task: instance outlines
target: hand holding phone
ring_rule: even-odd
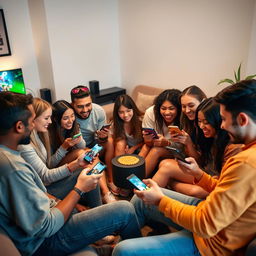
[[[82,135],[81,131],[80,133],[76,134],[72,137],[73,140],[81,136]]]
[[[88,162],[91,162],[93,159],[103,148],[101,145],[97,144],[92,148],[92,149],[85,154],[84,160]]]
[[[151,135],[153,135],[153,139],[157,139],[160,137],[156,134],[158,133],[152,128],[143,128],[141,129],[147,133],[147,135],[153,134]]]
[[[105,129],[109,129],[111,125],[111,123],[107,124],[105,124],[101,127],[100,131],[104,130]]]
[[[132,174],[126,178],[135,188],[141,191],[146,190],[150,189],[149,188],[146,184],[141,181],[135,174]]]
[[[170,133],[173,134],[177,134],[182,135],[183,134],[179,127],[177,126],[169,125],[168,128]]]
[[[102,163],[102,162],[98,162],[87,174],[87,175],[98,174],[102,173],[106,167],[107,166]]]
[[[186,156],[178,149],[173,147],[168,146],[164,147],[172,154],[174,158],[178,158],[177,159],[189,164],[191,164],[185,160]]]

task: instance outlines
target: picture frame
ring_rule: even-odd
[[[11,55],[11,51],[10,47],[9,42],[7,31],[4,15],[3,9],[0,9],[0,57],[4,56],[8,56]]]

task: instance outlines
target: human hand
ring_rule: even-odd
[[[158,139],[154,139],[153,144],[154,146],[159,147],[167,146],[168,145],[168,141],[164,136],[159,134],[158,137],[159,137]]]
[[[182,134],[178,133],[170,133],[171,140],[174,142],[176,142],[186,145],[190,143],[192,143],[192,141],[188,133],[187,133],[183,130],[182,129]]]
[[[88,192],[96,188],[97,185],[100,179],[103,175],[103,173],[99,174],[97,174],[87,175],[87,174],[92,168],[91,166],[90,168],[86,168],[83,170],[81,172],[77,179],[77,182],[75,186],[79,188],[80,190],[84,192]]]
[[[76,204],[75,207],[78,212],[80,212],[88,210],[89,208],[85,206],[80,204]]]
[[[99,139],[104,139],[108,137],[110,130],[111,129],[105,128],[101,130],[97,130],[96,133]]]
[[[149,188],[149,189],[141,191],[137,190],[134,190],[134,193],[146,203],[144,204],[155,205],[159,205],[160,202],[164,195],[159,187],[156,182],[151,179],[144,179],[143,181]]]
[[[62,143],[62,147],[66,150],[71,147],[72,147],[80,142],[82,138],[82,136],[80,136],[75,139],[70,138],[66,138],[64,142]]]
[[[197,180],[199,181],[201,178],[203,174],[203,172],[199,167],[197,163],[194,158],[190,157],[187,157],[185,160],[190,163],[186,163],[180,160],[177,160],[179,166],[182,171],[186,174],[192,175]]]

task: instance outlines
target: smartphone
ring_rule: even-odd
[[[170,125],[168,127],[170,133],[176,133],[182,135],[182,132],[178,126],[174,126]]]
[[[93,159],[103,148],[101,145],[97,144],[92,148],[91,149],[91,150],[87,152],[84,158],[85,161],[90,162],[93,160]]]
[[[74,139],[75,139],[81,136],[82,135],[81,131],[80,133],[76,134],[71,138]]]
[[[146,190],[150,189],[149,188],[146,184],[141,181],[135,174],[132,174],[126,178],[135,188],[141,191]]]
[[[87,174],[87,175],[98,174],[102,173],[106,167],[107,166],[102,163],[102,162],[98,162]]]
[[[153,128],[142,128],[142,130],[146,132],[148,134],[152,134],[153,135],[153,139],[158,139],[159,138],[156,132]]]
[[[103,130],[106,129],[104,128],[109,129],[111,125],[111,123],[107,124],[106,124],[102,126],[100,130]]]
[[[178,149],[173,147],[168,146],[164,147],[173,155],[173,157],[177,158],[177,159],[189,164],[191,164],[184,159],[186,158],[185,154]]]

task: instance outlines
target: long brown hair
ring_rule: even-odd
[[[129,109],[133,109],[133,116],[131,120],[131,127],[132,135],[137,139],[142,139],[142,123],[141,119],[142,113],[140,112],[132,98],[128,95],[124,94],[126,95],[120,95],[115,101],[113,113],[113,137],[115,141],[120,139],[124,139],[125,138],[124,127],[124,122],[119,116],[118,112],[120,107],[123,106]]]
[[[69,130],[67,130],[61,127],[61,122],[63,115],[64,114],[66,110],[71,109],[75,112],[71,105],[67,101],[63,100],[58,100],[60,101],[56,101],[53,105],[53,108],[52,123],[49,128],[50,140],[52,144],[52,148],[55,152],[65,140],[67,138],[69,138],[73,136],[79,132],[79,126],[75,118],[72,128]]]
[[[47,160],[46,164],[49,168],[49,163],[51,155],[51,149],[49,135],[48,131],[46,132],[38,132],[34,129],[31,134],[31,143],[32,145],[35,149],[40,158],[42,158],[42,152],[39,146],[38,141],[36,138],[36,132],[37,134],[44,145],[46,149],[47,153]],[[52,108],[51,104],[44,100],[39,98],[34,98],[33,101],[33,107],[35,111],[36,117],[35,115],[35,119],[41,115],[43,115],[41,114],[47,110],[47,109]]]
[[[180,103],[181,101],[182,96],[187,95],[191,96],[195,98],[199,101],[199,103],[206,99],[207,97],[203,91],[197,86],[196,85],[192,85],[183,90],[180,96]],[[181,110],[180,121],[181,127],[191,136],[194,131],[195,127],[194,120],[189,120],[187,116]]]

